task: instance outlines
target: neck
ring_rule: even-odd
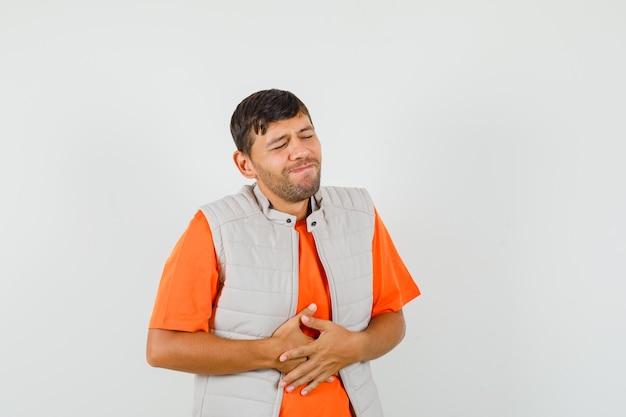
[[[261,191],[269,201],[272,207],[277,210],[295,216],[297,220],[305,219],[309,212],[309,204],[310,198],[296,202],[289,202],[284,200],[266,188],[263,184],[257,183]]]

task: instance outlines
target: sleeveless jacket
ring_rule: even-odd
[[[220,290],[214,308],[210,326],[212,332],[221,337],[235,339],[258,339],[270,337],[277,327],[296,314],[298,290],[298,268],[299,236],[295,227],[296,217],[276,210],[255,184],[254,186],[244,186],[239,193],[201,207],[211,229],[219,265]],[[318,254],[327,276],[330,291],[333,321],[351,331],[363,331],[369,324],[373,302],[372,243],[374,224],[374,205],[367,192],[362,189],[333,187],[321,187],[318,193],[311,198],[312,212],[306,219],[308,231],[313,234]],[[278,417],[284,390],[277,385],[282,375],[276,369],[263,369],[229,375],[196,375],[193,411],[193,417]],[[339,373],[357,417],[382,417],[382,410],[368,361],[349,365]]]

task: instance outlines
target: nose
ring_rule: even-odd
[[[309,154],[309,150],[307,146],[303,142],[301,139],[297,138],[297,139],[291,141],[290,146],[291,144],[290,155],[290,159],[294,160],[299,159],[306,158]]]

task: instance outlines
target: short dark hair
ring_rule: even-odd
[[[231,118],[230,128],[232,136],[238,150],[249,156],[253,141],[252,130],[256,134],[265,134],[270,123],[294,117],[300,114],[307,115],[311,121],[310,113],[303,102],[291,92],[277,89],[270,89],[256,92],[243,100],[236,108]]]

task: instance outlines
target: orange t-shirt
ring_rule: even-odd
[[[160,283],[149,327],[190,332],[209,331],[209,323],[218,287],[218,267],[210,227],[202,212],[198,211],[177,243],[166,263]],[[420,292],[400,257],[380,217],[376,214],[373,247],[373,287],[374,303],[372,307],[372,316],[401,309],[406,303],[418,296]],[[316,250],[312,234],[308,233],[305,221],[298,221],[295,227],[299,234],[299,263],[298,312],[313,302],[319,306],[314,317],[331,320],[331,303],[327,280]],[[322,384],[306,396],[299,395],[299,390],[284,394],[280,417],[304,416],[303,411],[307,412],[306,416],[315,417],[329,416],[350,417],[349,400],[339,378],[335,378],[334,382]]]

